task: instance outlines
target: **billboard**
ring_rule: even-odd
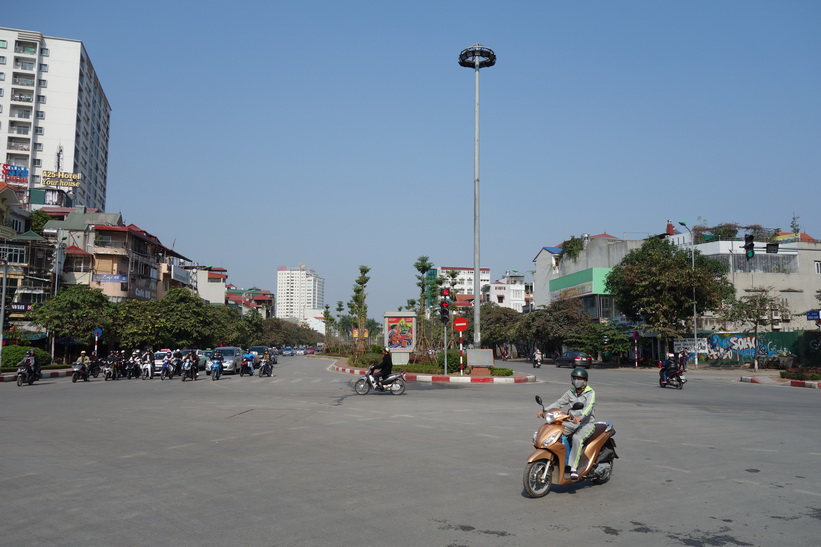
[[[405,351],[409,352],[413,351],[415,342],[415,324],[416,320],[415,316],[393,315],[386,314],[385,317],[386,346],[392,350]]]

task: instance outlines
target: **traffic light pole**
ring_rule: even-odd
[[[443,329],[444,335],[443,334],[444,346],[444,373],[447,377],[448,373],[448,364],[447,341],[447,330],[448,324],[446,321],[443,325]]]

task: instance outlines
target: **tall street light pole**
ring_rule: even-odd
[[[460,66],[475,69],[475,105],[474,122],[475,126],[474,151],[474,285],[473,291],[474,295],[474,347],[481,348],[480,317],[481,283],[480,278],[480,215],[479,182],[479,69],[493,66],[496,62],[496,55],[492,50],[477,43],[465,49],[460,53],[458,61]]]
[[[693,290],[693,333],[694,355],[694,364],[697,369],[698,367],[698,346],[697,327],[696,322],[697,318],[696,303],[696,288],[694,283]],[[687,229],[690,234],[691,240],[691,257],[692,271],[695,272],[694,247],[694,239],[692,231],[683,221],[679,221],[679,224]]]

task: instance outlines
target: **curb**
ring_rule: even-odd
[[[791,380],[789,385],[792,387],[801,387],[808,388],[819,389],[819,382],[815,381],[809,381]]]
[[[436,383],[453,383],[476,384],[513,384],[535,382],[537,378],[533,375],[526,375],[518,378],[510,377],[469,377],[465,376],[455,377],[440,375],[430,375],[411,373],[405,373],[405,379],[409,381]],[[339,372],[361,375],[365,375],[366,369],[353,368],[334,365],[330,367]]]
[[[784,385],[790,387],[799,387],[817,389],[821,389],[821,382],[813,381],[790,380],[788,384],[787,382],[780,384],[768,378],[764,378],[748,377],[742,376],[739,381],[744,382],[758,384],[771,384]]]

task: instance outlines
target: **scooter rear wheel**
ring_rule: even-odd
[[[552,483],[552,461],[542,460],[528,463],[525,468],[523,476],[523,487],[528,496],[535,498],[539,498],[548,494]]]
[[[614,463],[614,459],[607,463],[609,463],[610,468],[607,474],[600,478],[592,478],[591,480],[594,484],[599,485],[604,484],[609,481],[612,476]]]
[[[371,387],[369,382],[365,378],[357,380],[355,384],[355,392],[360,395],[365,395],[369,392]]]
[[[389,387],[390,391],[393,395],[402,395],[404,392],[406,387],[405,380],[401,378],[397,378]]]
[[[676,389],[680,390],[683,389],[683,383],[679,377],[676,377],[675,381],[675,385]]]

